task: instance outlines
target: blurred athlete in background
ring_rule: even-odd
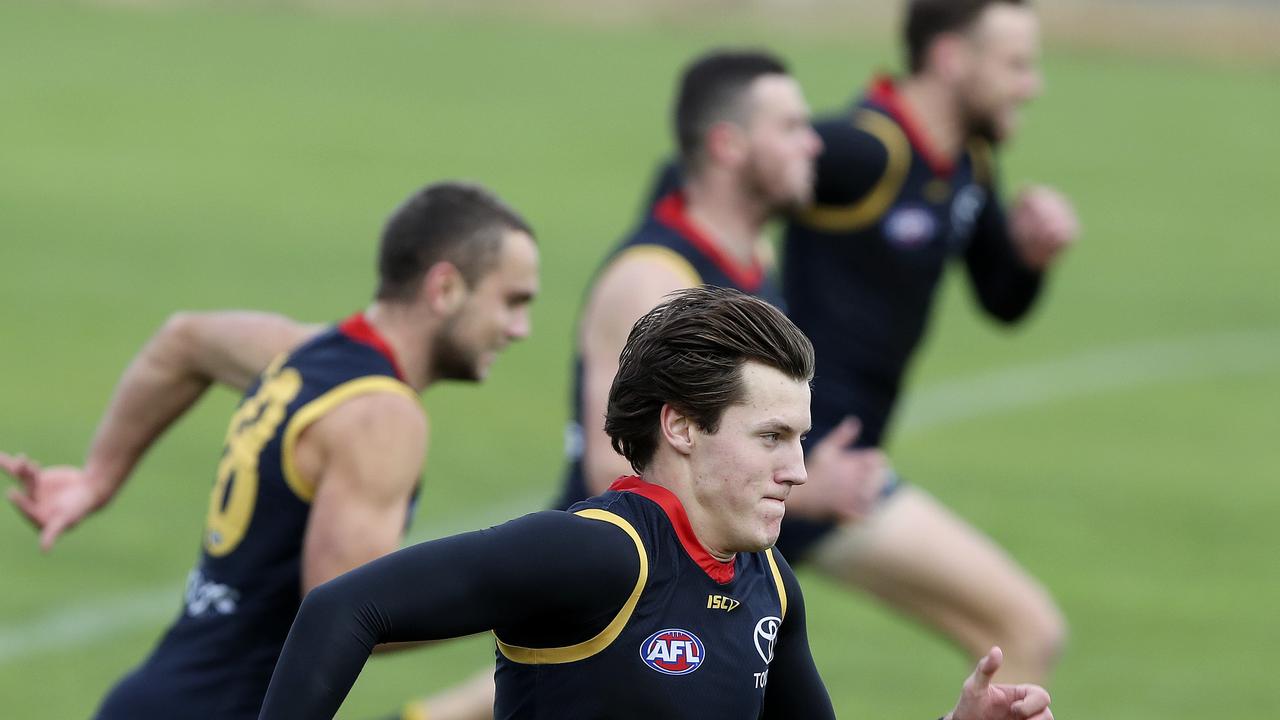
[[[26,458],[0,455],[0,467],[21,482],[8,497],[37,528],[45,551],[64,532],[111,501],[150,445],[216,381],[244,391],[244,398],[231,419],[210,500],[199,563],[189,576],[182,612],[147,659],[114,687],[97,712],[97,718],[256,718],[281,646],[303,596],[312,587],[397,548],[412,512],[427,445],[427,422],[418,395],[439,380],[483,381],[499,351],[530,333],[529,306],[538,289],[537,252],[531,230],[522,218],[484,188],[440,182],[415,193],[392,215],[383,232],[378,263],[379,283],[373,305],[332,327],[318,328],[275,315],[241,312],[175,314],[126,369],[88,451],[84,467],[41,467]]]

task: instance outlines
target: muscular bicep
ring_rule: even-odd
[[[397,548],[404,530],[410,498],[421,474],[426,446],[426,420],[415,398],[393,393],[377,393],[346,401],[305,431],[294,450],[297,491],[313,493],[302,557],[302,592]]]
[[[622,528],[556,511],[544,511],[488,529],[412,546],[359,568],[317,588],[308,595],[294,623],[272,679],[261,718],[331,718],[350,688],[375,644],[389,642],[417,642],[462,636],[493,628],[534,626],[544,634],[554,618],[593,616],[622,607],[639,577],[640,563],[635,544]]]
[[[646,246],[640,246],[621,256],[605,270],[593,290],[580,328],[579,345],[582,355],[583,384],[580,413],[583,429],[583,464],[589,493],[594,495],[604,491],[617,477],[633,472],[627,461],[614,451],[604,430],[604,424],[609,392],[618,368],[619,356],[634,323],[655,306],[669,293],[698,284],[700,280],[693,271],[674,263],[665,249],[654,249],[650,255]]]
[[[788,607],[775,644],[773,660],[770,664],[763,717],[769,720],[801,717],[819,720],[836,717],[829,696],[813,660],[808,641],[803,594],[792,570],[775,550],[771,550],[777,559],[787,593]]]
[[[174,333],[183,362],[199,374],[215,382],[244,391],[276,356],[291,349],[319,331],[321,326],[301,323],[282,315],[251,311],[180,312],[171,317],[166,327]]]

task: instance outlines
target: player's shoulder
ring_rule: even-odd
[[[897,145],[897,135],[902,132],[891,119],[873,109],[860,106],[838,114],[819,119],[813,125],[824,144],[823,156],[840,158],[849,162],[869,162],[882,165],[890,153]]]
[[[622,244],[603,266],[592,289],[590,301],[593,308],[617,307],[629,314],[636,307],[642,308],[641,314],[659,302],[667,293],[702,284],[701,275],[687,253],[683,252],[670,231],[655,222],[648,222]]]
[[[874,105],[863,102],[837,114],[823,118],[815,122],[815,128],[824,142],[824,154],[833,154],[854,161],[882,166],[898,153],[911,153],[911,145],[905,130],[891,114]]]
[[[349,393],[337,392],[330,395],[331,401],[328,406],[317,410],[316,429],[323,439],[329,439],[335,446],[366,441],[415,446],[425,444],[428,428],[428,418],[416,394],[405,384],[393,378],[373,375],[361,378],[369,382],[363,386],[352,383],[345,386]]]
[[[911,152],[910,144],[899,126],[887,116],[873,109],[860,106],[838,115],[817,121],[815,127],[823,141],[823,148],[816,165],[815,201],[821,205],[846,205],[860,201],[887,179],[896,180],[910,164]]]
[[[556,549],[554,554],[572,559],[575,564],[586,564],[603,573],[614,574],[634,582],[634,569],[637,558],[645,555],[645,544],[633,518],[621,508],[607,503],[579,503],[569,510],[545,510],[533,513],[511,522],[516,537],[534,538],[549,549]]]

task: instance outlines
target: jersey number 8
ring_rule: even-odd
[[[255,506],[259,480],[258,466],[261,453],[285,417],[287,406],[299,392],[302,382],[300,374],[293,368],[280,369],[276,367],[265,372],[256,394],[244,401],[230,420],[221,461],[211,495],[204,540],[205,549],[211,556],[225,556],[237,547],[247,531]]]

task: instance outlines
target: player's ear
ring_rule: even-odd
[[[691,418],[669,404],[664,404],[661,409],[659,419],[661,440],[682,455],[689,455],[692,450],[692,438],[693,422]]]
[[[724,164],[732,167],[741,164],[749,153],[748,142],[744,128],[735,123],[723,120],[713,124],[707,131],[704,152],[707,160],[715,164]]]
[[[467,297],[468,287],[464,277],[453,263],[446,261],[441,261],[434,264],[424,273],[420,289],[421,296],[435,314],[451,315],[461,307]]]
[[[958,81],[968,74],[970,50],[970,39],[958,33],[943,33],[936,38],[928,50],[927,66],[933,68],[935,72],[948,81]]]

